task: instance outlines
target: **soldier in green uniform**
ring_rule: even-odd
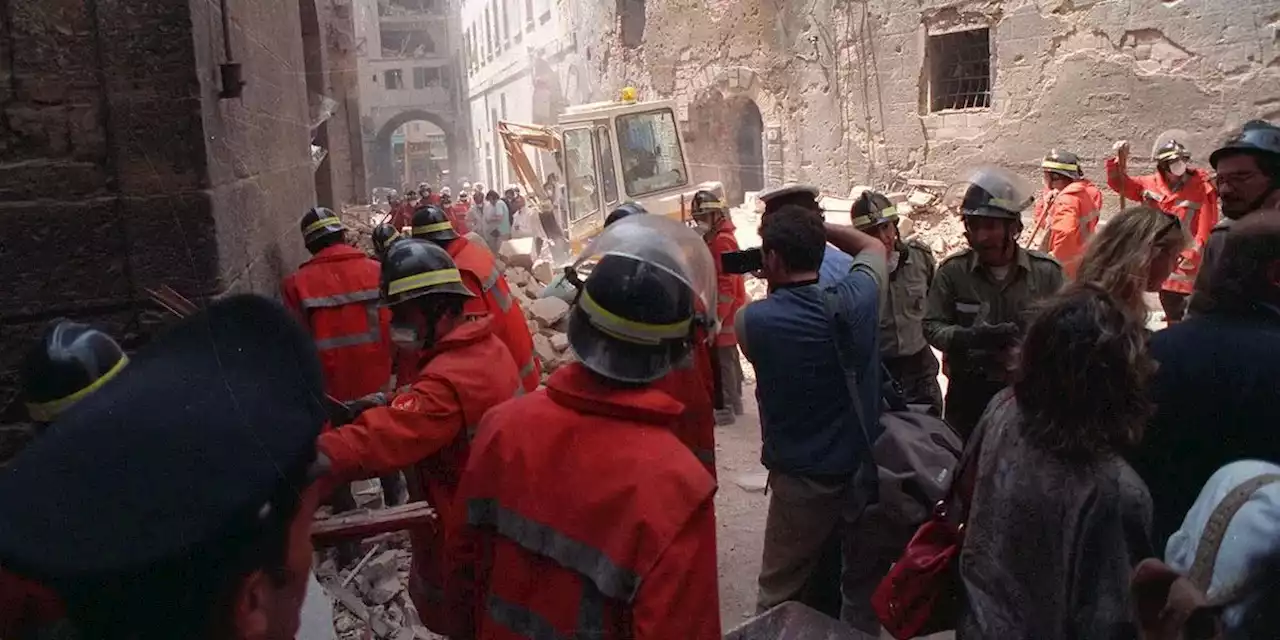
[[[929,247],[915,240],[903,241],[899,235],[897,223],[899,217],[894,205],[882,194],[866,190],[855,202],[852,209],[852,222],[857,229],[880,239],[888,251],[889,286],[885,288],[885,298],[881,304],[879,337],[882,362],[902,391],[903,400],[909,404],[928,406],[931,413],[941,416],[942,411],[942,394],[938,383],[939,363],[926,340],[923,327],[927,294],[936,270],[936,262]]]
[[[1048,255],[1018,247],[1017,238],[1022,229],[1021,212],[1031,204],[1034,192],[1028,183],[1007,170],[991,167],[977,169],[967,181],[953,186],[964,221],[969,248],[943,260],[930,287],[923,325],[927,341],[944,353],[944,370],[949,379],[944,418],[966,438],[973,430],[991,398],[1008,383],[1018,341],[1026,325],[1033,303],[1057,292],[1065,281],[1060,264]]]

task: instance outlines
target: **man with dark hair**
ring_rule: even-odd
[[[1157,409],[1142,445],[1134,453],[1133,463],[1150,487],[1154,504],[1154,530],[1158,546],[1178,527],[1202,485],[1216,469],[1232,461],[1248,458],[1280,462],[1280,435],[1275,428],[1280,421],[1280,291],[1280,210],[1257,211],[1238,221],[1225,236],[1220,256],[1206,275],[1191,318],[1151,336],[1150,348],[1159,365],[1152,390]]]
[[[737,316],[736,329],[741,349],[755,369],[763,437],[762,459],[772,488],[759,584],[759,612],[789,600],[798,600],[834,615],[869,633],[879,628],[869,602],[870,590],[883,574],[869,568],[883,565],[869,557],[854,536],[853,522],[862,516],[853,477],[870,453],[863,428],[877,430],[881,393],[880,358],[877,343],[881,288],[887,283],[885,246],[877,239],[850,227],[825,224],[818,213],[803,206],[787,205],[762,217],[761,230],[764,274],[769,286],[769,297],[743,307]],[[834,290],[851,329],[861,404],[867,415],[857,415],[838,356],[827,308],[827,293]],[[827,242],[854,258],[845,277],[824,286],[818,280]],[[843,604],[831,596],[841,590],[821,570],[831,563],[821,561],[832,537],[843,539]]]
[[[1280,208],[1280,128],[1265,121],[1255,120],[1246,123],[1228,139],[1226,143],[1210,155],[1210,162],[1216,172],[1214,180],[1225,218],[1216,224],[1207,238],[1204,254],[1204,264],[1210,264],[1220,252],[1226,233],[1234,222],[1257,210]],[[1196,282],[1197,295],[1202,285]]]
[[[297,633],[313,550],[308,532],[323,490],[324,459],[317,456],[316,439],[327,418],[321,369],[312,340],[278,304],[250,295],[221,300],[178,324],[136,354],[120,374],[58,418],[52,428],[19,455],[0,477],[0,565],[54,589],[66,604],[68,620],[78,637],[111,640],[166,640],[176,638],[211,640],[290,640]]]
[[[807,185],[792,184],[762,192],[758,197],[764,204],[763,218],[789,205],[799,206],[822,216],[823,212],[818,200],[820,193],[819,188]],[[826,286],[836,283],[848,273],[852,263],[852,257],[828,243],[825,245],[819,275],[820,284]]]

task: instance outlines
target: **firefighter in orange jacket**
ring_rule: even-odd
[[[714,265],[699,238],[679,222],[657,216],[636,216],[636,220],[605,229],[587,250],[586,258],[595,262],[570,316],[569,339],[581,361],[555,371],[546,388],[493,409],[481,424],[457,493],[457,508],[468,513],[464,525],[449,532],[450,599],[458,603],[460,636],[480,640],[562,637],[705,640],[720,639],[712,478],[669,429],[684,409],[678,401],[652,385],[687,355],[695,324],[707,321],[695,314],[696,299],[714,295]],[[706,268],[705,278],[689,272]]]
[[[1074,278],[1086,244],[1097,229],[1102,202],[1102,192],[1084,177],[1077,154],[1056,150],[1050,151],[1041,162],[1045,187],[1037,201],[1035,211],[1035,228],[1049,230],[1042,245],[1036,248],[1052,254],[1062,265],[1066,278]]]
[[[406,389],[389,398],[377,393],[351,405],[358,414],[354,422],[321,434],[318,448],[330,459],[335,480],[343,481],[371,477],[404,467],[415,495],[423,495],[436,510],[439,523],[434,529],[411,531],[413,562],[409,591],[424,624],[435,632],[450,635],[456,631],[448,626],[449,612],[443,598],[441,531],[466,519],[465,511],[455,508],[454,494],[469,451],[468,445],[483,415],[495,406],[523,392],[514,364],[505,345],[494,334],[494,318],[469,316],[463,309],[473,296],[448,253],[431,243],[404,239],[391,246],[382,268],[382,297],[393,313],[393,332],[397,348],[419,356],[419,372]]]
[[[714,370],[715,366],[712,361],[710,341],[707,334],[708,328],[700,326],[696,330],[690,357],[674,364],[670,373],[653,383],[654,387],[670,395],[686,407],[672,430],[705,466],[714,478],[717,474],[715,459],[715,435],[716,413]],[[608,227],[632,215],[648,213],[642,206],[633,201],[621,205],[607,216],[604,226]]]
[[[1219,198],[1207,171],[1188,166],[1190,154],[1181,142],[1172,139],[1159,142],[1153,154],[1157,169],[1156,174],[1134,177],[1127,176],[1120,168],[1127,163],[1129,148],[1127,141],[1117,141],[1113,148],[1116,156],[1107,159],[1108,184],[1125,198],[1153,206],[1179,218],[1181,225],[1193,238],[1191,245],[1182,253],[1179,265],[1163,284],[1159,297],[1168,322],[1173,323],[1182,320],[1201,263],[1204,246],[1219,217]]]
[[[447,250],[462,274],[464,284],[476,296],[466,304],[466,313],[493,315],[495,333],[507,346],[516,362],[525,392],[533,392],[541,382],[541,369],[534,355],[532,336],[520,304],[513,296],[505,278],[499,270],[492,254],[484,247],[472,243],[458,234],[444,211],[437,206],[423,206],[416,211],[413,218],[412,238],[429,241]]]
[[[348,401],[379,391],[390,381],[391,373],[390,311],[379,307],[379,263],[347,243],[346,228],[337,216],[327,208],[318,207],[310,210],[303,216],[300,224],[305,245],[314,256],[283,281],[281,294],[284,304],[297,316],[316,341],[325,377],[326,391],[338,400]]]
[[[692,215],[707,244],[716,265],[717,286],[716,313],[720,323],[720,329],[715,341],[722,392],[723,408],[716,411],[716,423],[722,425],[732,424],[736,417],[744,414],[742,398],[743,371],[741,367],[734,324],[735,313],[748,302],[743,276],[724,272],[721,257],[724,253],[739,251],[739,247],[734,233],[735,229],[725,204],[713,192],[703,190],[694,194],[692,205]]]

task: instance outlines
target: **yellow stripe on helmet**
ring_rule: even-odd
[[[677,339],[689,336],[692,319],[666,324],[652,324],[624,318],[605,309],[584,289],[578,303],[586,314],[592,325],[609,335],[627,342],[644,345],[659,345],[662,340]]]
[[[98,378],[80,390],[65,397],[41,403],[27,403],[26,407],[31,418],[39,422],[53,422],[59,415],[84,398],[98,389],[118,374],[128,362],[127,356],[122,356],[115,365]]]
[[[391,296],[437,285],[451,283],[461,283],[462,281],[459,270],[454,268],[431,271],[413,275],[391,281],[388,286],[387,296]]]
[[[453,228],[451,223],[447,221],[445,221],[424,225],[414,226],[411,231],[413,235],[425,234],[448,230],[452,230]]]
[[[1157,161],[1163,161],[1175,159],[1182,157],[1182,152],[1178,149],[1175,148],[1157,155]]]
[[[1072,164],[1062,163],[1046,160],[1042,162],[1041,167],[1047,169],[1054,169],[1068,171],[1079,172],[1081,167],[1077,164]]]
[[[336,217],[327,217],[320,219],[308,226],[303,231],[303,236],[309,236],[314,232],[332,224],[343,226],[343,225],[340,219]]]

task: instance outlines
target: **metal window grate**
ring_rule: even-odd
[[[989,30],[985,28],[973,30],[930,36],[928,47],[928,55],[931,62],[930,107],[931,112],[955,109],[986,108],[991,107],[991,60]]]

